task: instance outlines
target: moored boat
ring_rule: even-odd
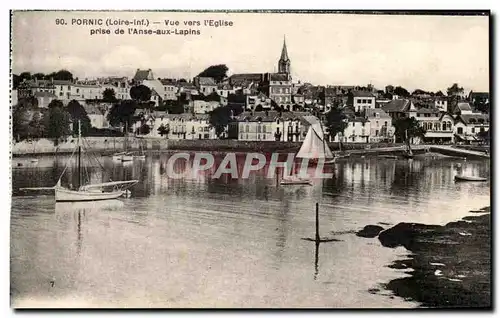
[[[134,156],[132,153],[126,153],[121,156],[121,160],[122,162],[131,161],[133,160]]]
[[[482,182],[487,181],[487,178],[479,177],[475,176],[459,175],[455,175],[454,179],[456,180],[454,181],[465,181]]]
[[[127,192],[128,188],[138,183],[138,180],[112,181],[101,183],[83,185],[84,181],[84,177],[82,180],[81,157],[82,153],[80,129],[80,121],[79,123],[79,131],[77,147],[74,150],[69,159],[67,164],[59,178],[55,186],[51,187],[27,188],[22,188],[19,190],[54,190],[56,202],[74,202],[91,201],[110,200],[119,198]],[[67,168],[69,163],[75,154],[76,150],[78,150],[77,155],[77,169],[78,182],[77,187],[73,189],[71,185],[68,187],[61,186],[61,180]]]
[[[312,184],[311,180],[307,178],[303,178],[296,175],[293,175],[289,176],[284,176],[280,183],[282,185],[312,185]]]

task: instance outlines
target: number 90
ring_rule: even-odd
[[[65,19],[60,18],[62,19],[55,19],[56,26],[57,25],[64,25],[67,23],[63,20]]]

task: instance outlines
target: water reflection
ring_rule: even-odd
[[[132,188],[132,198],[88,203],[55,203],[52,197],[37,197],[18,191],[18,187],[35,187],[55,184],[65,164],[64,157],[39,160],[38,168],[26,167],[13,169],[13,191],[11,239],[13,288],[18,294],[29,295],[35,290],[47,290],[40,277],[56,276],[56,287],[62,292],[95,297],[112,303],[124,296],[145,301],[157,297],[161,305],[186,305],[180,300],[187,299],[190,304],[213,306],[217,305],[340,306],[376,305],[388,301],[387,307],[398,301],[378,299],[365,291],[397,274],[386,266],[396,257],[392,249],[381,249],[370,240],[357,238],[353,233],[368,224],[410,222],[441,224],[461,218],[469,211],[490,204],[489,183],[455,183],[453,179],[460,169],[474,175],[489,175],[489,162],[479,161],[423,160],[382,160],[375,158],[341,161],[331,167],[332,177],[327,179],[315,179],[312,186],[279,186],[283,169],[278,170],[274,178],[267,178],[269,167],[250,173],[249,178],[233,178],[228,173],[213,179],[216,170],[192,171],[192,161],[178,160],[173,168],[177,173],[185,173],[185,177],[177,179],[167,177],[167,163],[171,154],[161,154],[124,165],[102,157],[103,170],[100,166],[88,166],[89,181],[138,179],[139,183]],[[326,237],[339,236],[341,243],[318,243],[301,240],[315,232],[315,203],[320,203],[321,220],[318,231]],[[63,182],[74,182],[76,167],[70,166]],[[238,171],[241,175],[245,158],[237,155]],[[342,300],[332,296],[340,290],[344,293]],[[223,154],[216,157],[216,162],[222,162]]]

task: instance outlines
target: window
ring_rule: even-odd
[[[248,134],[249,130],[249,124],[246,124],[245,127],[245,132],[247,132]]]
[[[266,125],[263,125],[263,133],[266,133]]]
[[[261,125],[258,125],[257,128],[257,132],[260,133],[261,133]]]
[[[473,126],[471,129],[471,133],[475,133],[475,129]]]
[[[375,132],[375,136],[378,136],[379,134],[379,130],[376,130]]]
[[[463,127],[458,127],[457,129],[457,133],[461,135],[462,133],[463,135]]]
[[[367,102],[368,104],[372,104],[372,99],[368,99]]]
[[[375,113],[375,117],[378,118],[380,118],[380,114],[379,113]],[[377,122],[378,124],[378,121]]]
[[[76,91],[77,95],[79,92],[79,88],[77,88]]]
[[[421,114],[419,113],[417,113],[417,117],[420,117]]]
[[[448,130],[452,130],[451,126],[451,122],[446,122],[446,129]]]
[[[384,123],[384,126],[387,126],[388,124],[388,122],[386,120]]]

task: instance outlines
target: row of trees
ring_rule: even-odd
[[[57,80],[64,80],[73,81],[74,79],[73,75],[70,71],[62,69],[58,71],[47,74],[41,73],[35,73],[33,74],[29,72],[23,72],[18,75],[16,74],[13,75],[13,89],[17,89],[20,83],[26,80],[36,80],[34,79],[43,80],[48,80],[52,79]]]

